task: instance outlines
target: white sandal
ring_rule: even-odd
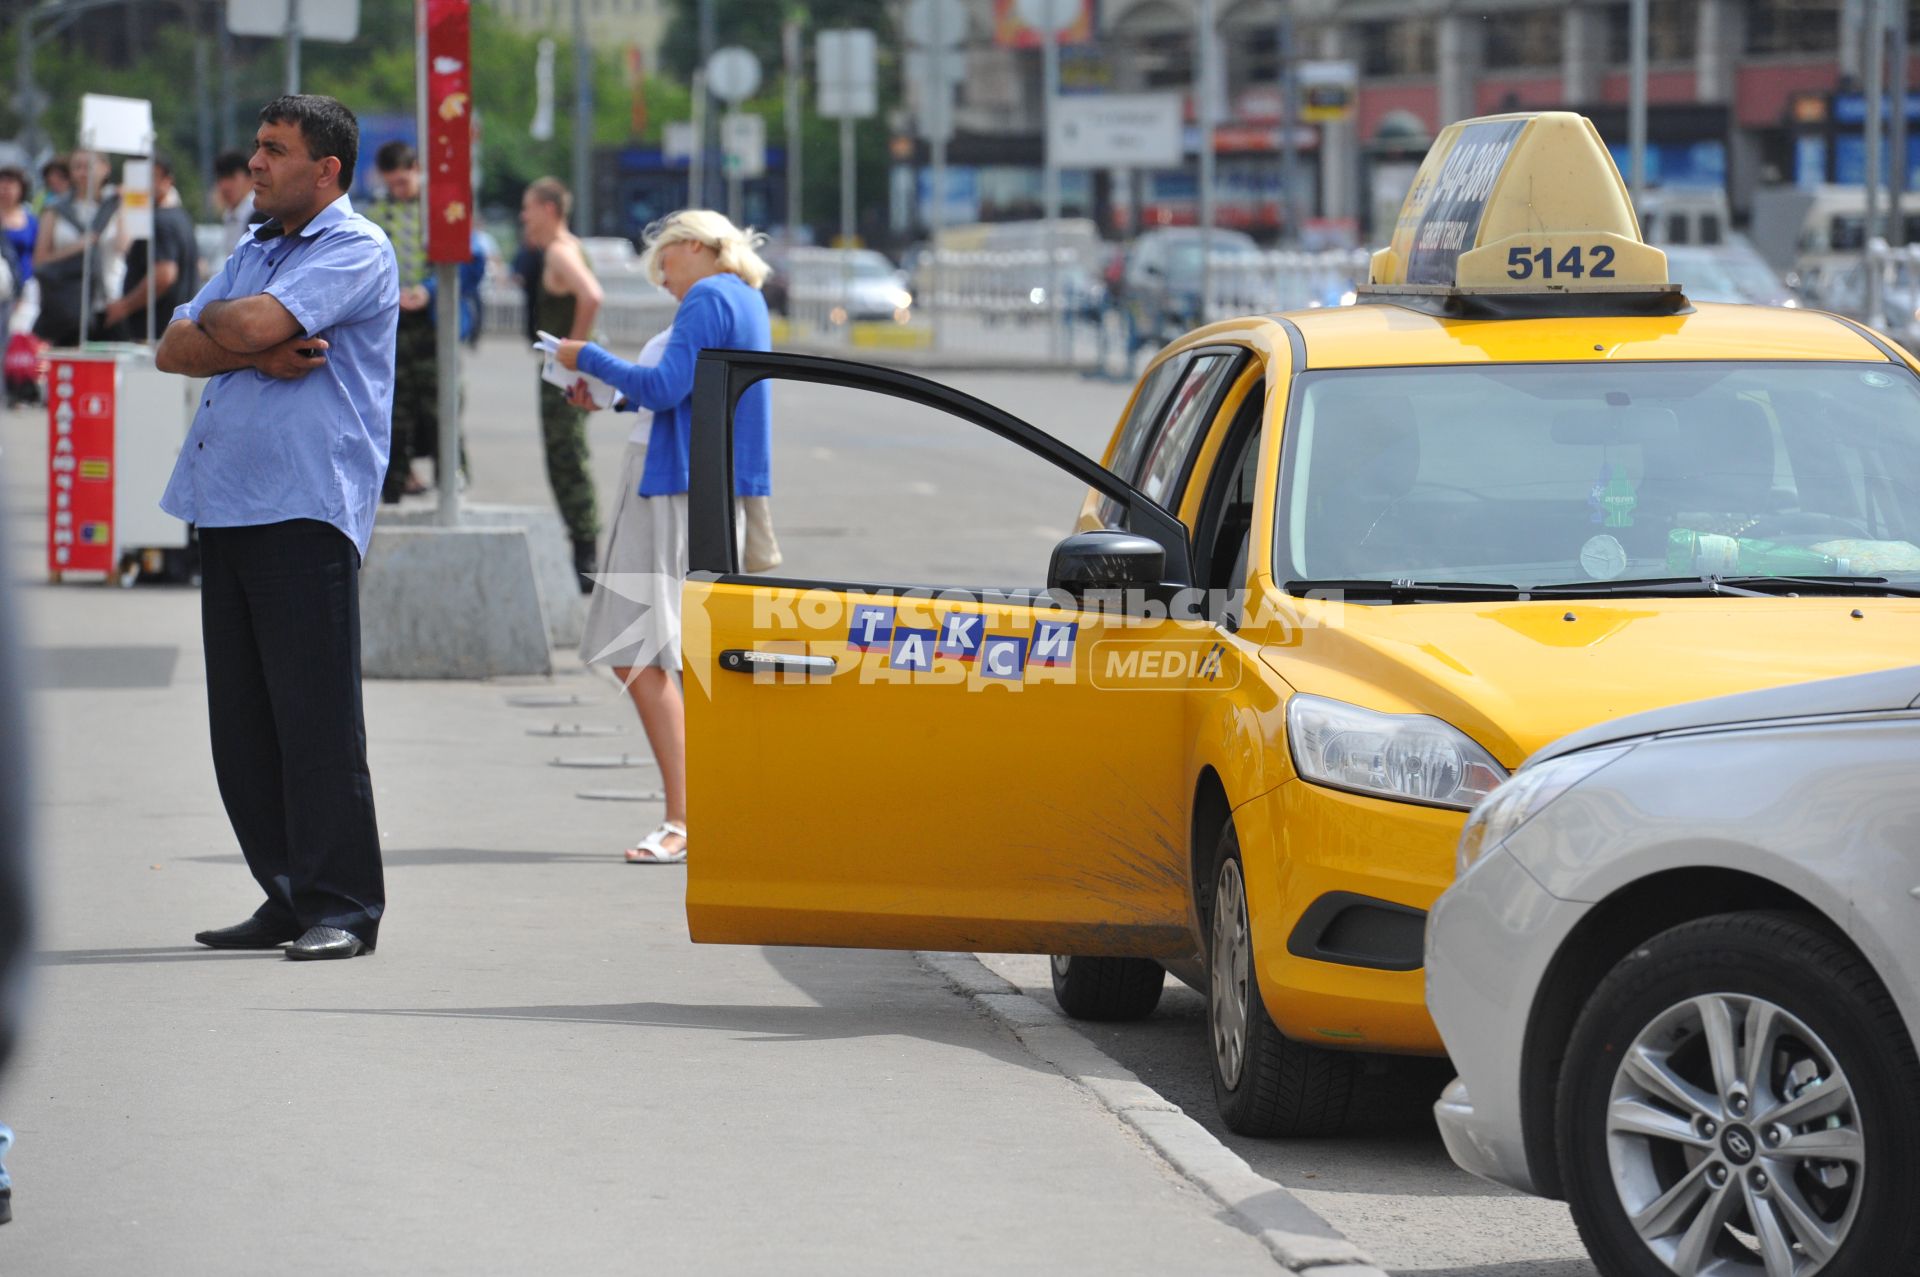
[[[684,862],[687,857],[686,841],[687,831],[683,823],[675,821],[664,821],[646,836],[637,846],[627,849],[625,853],[626,862],[632,864],[671,864]],[[683,841],[677,849],[669,850],[664,846],[665,838],[677,834]]]

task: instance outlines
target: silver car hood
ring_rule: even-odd
[[[1528,761],[1529,765],[1578,750],[1613,742],[1665,733],[1773,720],[1895,711],[1920,707],[1920,665],[1796,684],[1690,702],[1619,718],[1568,735],[1539,750]]]

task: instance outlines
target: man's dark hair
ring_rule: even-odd
[[[217,155],[213,163],[214,174],[217,180],[248,172],[249,168],[248,156],[237,150],[226,150]]]
[[[337,157],[342,165],[338,185],[343,191],[352,186],[358,158],[359,131],[356,117],[346,106],[334,98],[322,95],[283,95],[264,106],[259,115],[260,124],[296,124],[307,144],[311,160]]]
[[[41,175],[44,182],[52,175],[57,174],[71,182],[72,177],[70,165],[64,158],[57,158],[49,160],[41,169]]]
[[[161,152],[155,151],[151,157],[151,161],[154,173],[171,181],[175,178],[176,172],[170,159]]]
[[[384,174],[415,168],[418,162],[416,150],[412,145],[403,140],[395,139],[384,143],[376,153],[376,167],[379,172]]]

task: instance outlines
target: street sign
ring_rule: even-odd
[[[152,107],[148,100],[96,94],[86,94],[82,96],[79,140],[81,147],[106,153],[144,156],[151,154],[154,138]]]
[[[288,34],[297,4],[298,30],[302,38],[330,42],[352,42],[358,35],[359,0],[227,0],[227,26],[236,35],[278,38]]]
[[[1171,168],[1181,164],[1183,136],[1182,99],[1177,93],[1152,94],[1063,96],[1056,105],[1051,141],[1052,151],[1061,166],[1079,168]]]
[[[954,131],[954,108],[955,88],[964,75],[964,59],[959,49],[925,50],[914,49],[906,52],[906,79],[914,86],[916,123],[919,136],[930,141],[950,141]]]
[[[1298,77],[1302,98],[1301,120],[1310,123],[1344,122],[1352,116],[1357,95],[1358,73],[1357,63],[1349,61],[1314,61],[1300,63]]]
[[[1080,23],[1084,5],[1078,0],[1016,0],[1015,8],[1020,20],[1024,25],[1043,36],[1050,29],[1057,37],[1067,32]]]
[[[718,50],[710,57],[706,65],[706,83],[710,92],[724,102],[735,104],[752,97],[761,83],[761,68],[758,58],[747,49],[737,46],[729,46]]]
[[[925,47],[949,47],[961,44],[966,40],[968,29],[968,16],[962,0],[911,0],[905,11],[902,26],[909,43]]]
[[[426,73],[421,84],[422,116],[426,129],[420,150],[425,171],[429,261],[435,264],[462,264],[472,258],[473,182],[469,0],[424,0],[418,11],[419,36],[424,39]]]
[[[663,131],[662,153],[664,159],[670,161],[688,161],[693,155],[697,146],[696,132],[691,121],[675,121],[664,124]]]
[[[751,178],[763,176],[766,166],[765,122],[763,117],[752,113],[732,112],[722,116],[720,126],[724,171],[729,178]]]
[[[818,83],[818,114],[824,117],[854,119],[871,117],[877,113],[876,77],[876,36],[871,29],[820,30],[816,42],[816,72]]]

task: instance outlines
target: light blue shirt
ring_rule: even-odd
[[[195,320],[211,302],[265,293],[279,299],[308,336],[327,340],[326,364],[297,380],[279,380],[248,368],[210,379],[160,505],[168,514],[203,527],[251,526],[304,518],[339,527],[365,556],[389,456],[399,289],[396,261],[386,235],[341,196],[294,236],[255,237],[268,223],[251,228],[219,273],[189,302],[175,309],[173,320]]]

